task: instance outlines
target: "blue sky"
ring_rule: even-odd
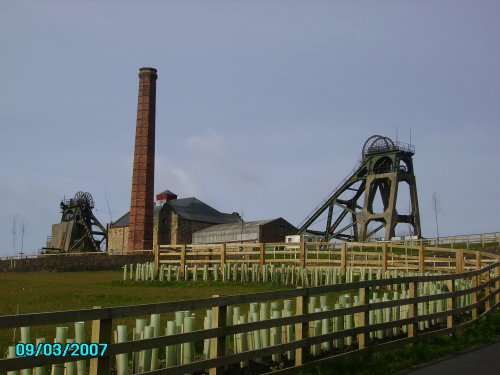
[[[195,196],[223,212],[241,211],[247,221],[281,216],[296,225],[347,175],[359,157],[364,140],[377,133],[408,142],[410,130],[416,150],[414,160],[424,237],[436,235],[431,201],[434,190],[441,196],[440,229],[441,235],[499,231],[500,193],[500,41],[500,3],[496,1],[24,1],[0,1],[0,257],[20,251],[20,228],[13,250],[12,219],[25,220],[24,252],[35,253],[50,234],[51,224],[60,221],[59,201],[81,190],[91,192],[96,203],[96,216],[104,223],[117,218],[129,209],[139,67],[148,66],[158,68],[155,192],[169,188],[181,197]]]

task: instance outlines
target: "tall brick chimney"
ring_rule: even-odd
[[[154,195],[154,167],[155,145],[155,121],[156,89],[157,69],[146,67],[139,70],[139,86],[135,144],[130,213],[128,247],[128,251],[147,250],[153,249],[153,217]]]

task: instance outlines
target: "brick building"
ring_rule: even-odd
[[[193,233],[217,224],[241,223],[240,216],[236,213],[223,213],[194,197],[178,199],[176,194],[168,190],[166,190],[156,196],[156,204],[153,210],[153,245],[160,244],[191,244]],[[128,246],[130,215],[129,211],[109,226],[108,235],[108,253],[114,253],[127,252]]]

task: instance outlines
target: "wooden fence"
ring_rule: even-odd
[[[447,236],[437,238],[433,238],[414,240],[404,240],[380,241],[381,242],[389,242],[395,244],[414,244],[439,247],[447,247],[454,248],[458,247],[467,249],[472,248],[484,248],[490,246],[500,246],[500,232],[492,232],[488,233]]]
[[[387,270],[401,270],[407,272],[421,272],[460,273],[466,271],[479,269],[500,259],[498,255],[475,250],[443,248],[432,246],[388,243],[332,243],[310,243],[302,242],[299,243],[228,243],[205,245],[161,245],[155,247],[155,274],[158,275],[163,266],[173,265],[180,266],[180,271],[182,275],[187,271],[206,266],[213,272],[216,263],[223,269],[225,264],[244,264],[251,269],[253,265],[263,266],[267,264],[281,267],[291,265],[303,268],[327,268],[338,267],[342,276],[346,274],[346,269],[351,269],[358,275],[361,269],[372,268],[381,269],[383,276]]]
[[[244,295],[239,295],[141,305],[4,316],[0,316],[0,330],[26,326],[50,325],[71,322],[92,321],[92,342],[109,344],[104,356],[90,359],[90,375],[108,375],[113,366],[115,356],[209,339],[210,353],[208,358],[182,365],[150,371],[149,374],[166,374],[173,375],[205,371],[212,375],[224,373],[224,367],[236,363],[252,363],[257,358],[266,358],[276,355],[283,360],[285,351],[293,353],[293,362],[288,361],[289,366],[273,372],[277,374],[295,373],[306,368],[334,359],[338,351],[324,352],[314,357],[311,348],[315,345],[348,337],[353,339],[348,352],[340,355],[345,356],[363,352],[396,347],[442,334],[449,334],[468,326],[485,313],[500,306],[500,262],[496,261],[479,269],[460,273],[393,278]],[[179,311],[211,309],[211,328],[126,342],[112,343],[113,324],[117,319],[155,314],[165,314]],[[295,300],[295,310],[292,316],[253,321],[228,326],[226,316],[229,306],[284,299]],[[293,333],[289,340],[265,347],[233,353],[227,351],[231,336],[260,330],[273,329],[278,327],[292,327]],[[57,357],[49,356],[11,358],[0,360],[0,372],[17,370],[77,361],[85,358],[66,356]],[[356,293],[357,305],[340,308],[309,311],[310,297],[332,293],[347,293]],[[355,325],[342,327],[310,335],[310,323],[353,315],[357,317]],[[370,324],[370,316],[378,310],[404,306],[408,314],[403,317],[394,317],[383,323]],[[369,297],[381,290],[400,290],[408,291],[406,298],[371,302]],[[389,341],[372,339],[372,332],[400,327],[399,335]],[[421,292],[426,283],[441,283],[447,287],[439,293],[434,295]],[[443,311],[432,311],[420,309],[420,305],[445,300]],[[467,288],[456,288],[459,280],[467,280]],[[470,296],[470,304],[458,303],[463,296]],[[433,320],[437,323],[428,327],[419,323]]]

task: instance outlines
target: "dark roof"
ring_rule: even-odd
[[[194,197],[186,198],[167,201],[165,204],[170,205],[175,212],[181,217],[187,220],[218,224],[222,224],[240,222],[240,218],[233,214],[222,213],[203,202]]]
[[[218,224],[240,223],[240,218],[233,214],[222,213],[196,198],[192,197],[191,198],[175,199],[167,201],[164,205],[168,205],[182,218],[191,221],[195,221]],[[130,213],[128,212],[113,223],[112,227],[129,226],[129,221]],[[154,206],[154,215],[156,216],[162,207],[163,206]]]
[[[177,196],[178,195],[169,190],[166,190],[162,192],[157,194],[158,195],[165,195],[163,194],[169,195],[173,195]]]
[[[130,216],[130,212],[128,212],[126,213],[114,222],[113,222],[111,226],[113,227],[128,226],[129,224]],[[154,206],[154,216],[156,216],[161,208],[161,206]]]

